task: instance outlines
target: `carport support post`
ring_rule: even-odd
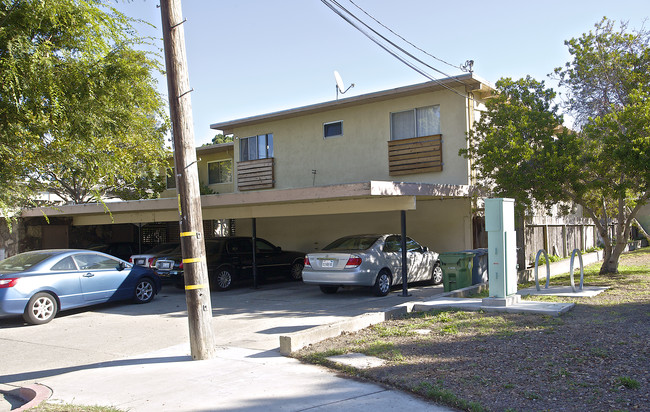
[[[408,292],[407,280],[408,264],[407,260],[406,239],[406,211],[402,210],[401,213],[401,240],[402,262],[402,280],[403,290],[401,296],[406,297],[410,296]]]
[[[180,240],[182,251],[191,353],[194,360],[213,359],[217,353],[212,327],[212,311],[205,253],[205,245],[202,233],[203,229],[201,203],[194,137],[189,81],[186,55],[182,13],[180,0],[162,0],[160,2],[171,121],[174,150],[174,157],[180,221]]]
[[[256,253],[256,218],[252,218],[252,263],[253,281],[253,285],[254,289],[258,289],[257,276]]]

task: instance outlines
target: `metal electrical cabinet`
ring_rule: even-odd
[[[501,198],[485,199],[485,223],[488,234],[489,290],[490,297],[503,298],[517,293],[517,272],[516,239],[514,212],[514,199]]]

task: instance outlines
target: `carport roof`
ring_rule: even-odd
[[[399,210],[412,210],[416,208],[416,198],[433,198],[440,199],[469,197],[471,190],[469,185],[453,185],[406,183],[383,181],[370,181],[366,182],[314,187],[209,195],[201,196],[203,219],[228,219],[262,217],[278,217],[388,211]],[[120,223],[141,223],[179,221],[178,198],[164,198],[160,199],[86,204],[36,208],[23,211],[22,217],[72,217],[74,225],[86,225]]]

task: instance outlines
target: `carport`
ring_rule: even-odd
[[[317,219],[333,219],[338,215],[350,215],[363,216],[376,213],[389,213],[389,219],[399,222],[403,240],[407,231],[407,211],[417,211],[418,202],[435,200],[440,201],[455,199],[470,199],[470,186],[462,185],[420,184],[383,181],[370,181],[368,182],[289,189],[207,195],[201,197],[203,220],[230,219],[249,220],[251,224],[250,236],[257,236],[257,219],[313,217]],[[175,197],[161,199],[115,202],[103,204],[89,204],[39,208],[24,211],[22,217],[66,217],[71,219],[73,226],[124,224],[125,223],[138,224],[179,221],[178,201]],[[464,221],[461,225],[464,233],[471,233],[471,213],[469,209],[462,213]],[[465,239],[459,242],[471,248],[471,240]],[[405,254],[404,244],[402,248]]]

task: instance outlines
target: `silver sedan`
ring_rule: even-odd
[[[305,258],[305,266],[303,270],[303,281],[308,284],[314,284],[319,285],[322,292],[328,294],[336,293],[340,286],[369,286],[377,296],[386,296],[390,290],[391,286],[402,283],[402,264],[401,235],[384,234],[382,235],[361,235],[349,236],[338,239],[327,246],[321,252],[309,253]],[[438,253],[433,252],[412,239],[407,238],[407,282],[426,281],[436,284],[442,283],[442,272],[438,258]]]

